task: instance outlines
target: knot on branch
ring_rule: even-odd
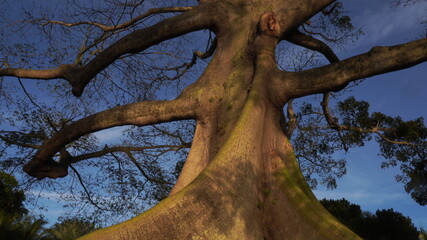
[[[79,97],[81,96],[85,87],[89,81],[84,75],[80,74],[81,69],[79,69],[76,65],[72,64],[66,64],[61,66],[61,69],[64,79],[68,81],[68,82],[72,87],[72,92],[74,96]]]
[[[28,174],[40,180],[46,178],[46,177],[54,179],[67,176],[68,174],[68,165],[60,162],[57,162],[52,159],[44,160],[44,161],[40,159],[35,157],[31,161],[24,165],[23,170]]]
[[[276,37],[279,37],[281,34],[281,29],[278,21],[274,15],[274,13],[272,12],[265,12],[261,17],[260,21],[259,26],[260,31],[265,34]]]

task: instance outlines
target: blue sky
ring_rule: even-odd
[[[343,156],[347,159],[347,175],[338,181],[338,188],[330,191],[320,188],[314,192],[318,198],[329,198],[336,199],[345,198],[351,202],[361,205],[362,209],[373,212],[377,209],[385,209],[392,208],[411,218],[416,226],[427,229],[427,206],[420,206],[404,191],[403,184],[397,183],[394,179],[395,175],[399,173],[399,169],[380,169],[382,158],[378,155],[378,147],[376,143],[368,143],[365,147],[351,150]],[[393,7],[393,1],[385,0],[359,0],[355,1],[345,0],[343,2],[356,27],[361,27],[365,34],[351,46],[338,53],[339,57],[344,58],[365,52],[374,46],[383,46],[400,44],[426,35],[427,24],[418,24],[427,18],[427,2],[425,1],[417,5],[397,8]],[[381,75],[367,79],[350,93],[360,100],[369,101],[372,111],[380,111],[392,116],[401,116],[405,121],[422,116],[427,117],[427,62],[414,67],[400,71]]]

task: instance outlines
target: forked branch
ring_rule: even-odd
[[[75,96],[80,96],[86,86],[94,76],[107,67],[122,55],[130,53],[137,53],[166,40],[192,32],[203,29],[214,29],[216,18],[221,14],[216,4],[204,4],[181,14],[164,20],[152,26],[143,29],[137,30],[123,37],[93,58],[88,64],[82,67],[78,67],[75,65],[68,64],[62,65],[57,68],[44,70],[24,69],[10,68],[0,69],[0,76],[13,76],[25,78],[46,79],[62,78],[68,81],[72,86],[72,91]]]
[[[68,144],[80,137],[93,132],[117,126],[130,125],[142,126],[147,125],[178,120],[191,119],[195,118],[194,107],[190,101],[186,99],[179,99],[171,101],[145,101],[117,107],[95,114],[77,121],[70,125],[65,127],[59,131],[51,138],[45,141],[32,160],[24,166],[24,171],[31,175],[40,179],[47,177],[56,178],[68,175],[67,168],[70,163],[71,157],[63,154],[60,162],[56,162],[52,158],[56,153],[61,151]]]
[[[316,51],[324,55],[328,59],[330,63],[334,63],[339,62],[339,58],[335,53],[326,43],[311,36],[304,34],[297,30],[284,39],[288,41],[311,50]],[[344,140],[343,139],[339,129],[337,119],[333,117],[329,109],[329,105],[330,93],[326,92],[323,96],[323,101],[322,99],[321,105],[323,110],[323,114],[328,124],[332,129],[336,129],[341,140],[343,145],[343,147],[347,152],[347,148]],[[332,11],[336,6],[336,4],[329,10]],[[323,13],[328,15],[330,13]]]

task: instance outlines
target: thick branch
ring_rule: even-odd
[[[64,78],[65,74],[65,72],[75,68],[74,67],[74,66],[69,64],[65,64],[60,66],[58,67],[59,68],[38,70],[34,69],[9,68],[0,69],[0,76],[11,76],[23,78],[43,79],[48,80],[46,79],[51,79]]]
[[[291,42],[306,48],[319,52],[325,56],[329,61],[331,63],[339,62],[339,58],[335,53],[326,43],[311,36],[302,33],[298,31],[294,31],[296,32],[290,36],[287,40]],[[329,126],[333,129],[337,130],[338,134],[343,146],[344,150],[348,152],[348,148],[343,138],[339,128],[337,118],[333,117],[329,109],[330,92],[328,92],[323,94],[323,99],[321,105],[323,110],[323,114]],[[336,5],[336,4],[331,8],[331,12]]]
[[[342,89],[349,83],[356,80],[384,73],[405,69],[420,63],[427,61],[427,38],[403,44],[389,47],[374,47],[371,51],[342,61],[325,66],[295,73],[288,73],[282,72],[281,77],[285,79],[285,90],[290,93],[289,98],[296,98],[304,96],[332,91],[338,91]]]
[[[215,4],[206,4],[194,8],[180,15],[166,19],[150,27],[134,31],[122,38],[100,53],[86,65],[80,68],[72,65],[63,65],[55,69],[47,70],[17,69],[0,69],[0,76],[17,76],[25,78],[45,79],[60,78],[66,79],[73,87],[73,94],[77,96],[81,95],[85,87],[93,77],[121,56],[128,53],[135,53],[140,52],[150,47],[166,40],[174,38],[181,35],[203,29],[213,29],[215,26],[215,17],[220,14]]]
[[[84,135],[101,130],[117,126],[128,125],[135,125],[140,126],[186,119],[191,119],[195,117],[194,108],[189,101],[180,99],[171,101],[147,101],[116,107],[90,116],[77,121],[70,125],[65,127],[59,131],[51,138],[45,141],[32,160],[24,166],[24,171],[31,175],[40,179],[46,177],[62,177],[67,172],[62,168],[66,168],[69,163],[68,161],[58,163],[52,160],[53,155],[63,149],[67,144]],[[61,169],[61,176],[51,171],[58,169],[50,169],[50,165],[57,166]]]

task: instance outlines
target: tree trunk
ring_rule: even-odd
[[[316,199],[303,178],[289,141],[282,132],[279,125],[280,110],[267,101],[264,94],[257,92],[253,87],[238,120],[227,140],[208,166],[191,184],[146,212],[126,222],[90,234],[82,239],[360,239],[328,213]]]
[[[274,50],[278,38],[265,33],[255,37],[253,33],[254,24],[235,26],[234,31],[229,31],[219,36],[218,46],[214,57],[202,77],[193,85],[186,89],[182,96],[190,96],[199,100],[198,108],[202,108],[205,114],[197,119],[197,127],[192,147],[183,170],[170,196],[148,211],[126,222],[89,234],[81,239],[277,239],[361,239],[340,223],[321,206],[305,182],[291,145],[280,127],[280,121],[283,105],[283,99],[278,100],[274,91],[274,79],[272,75],[277,67],[274,57]]]

